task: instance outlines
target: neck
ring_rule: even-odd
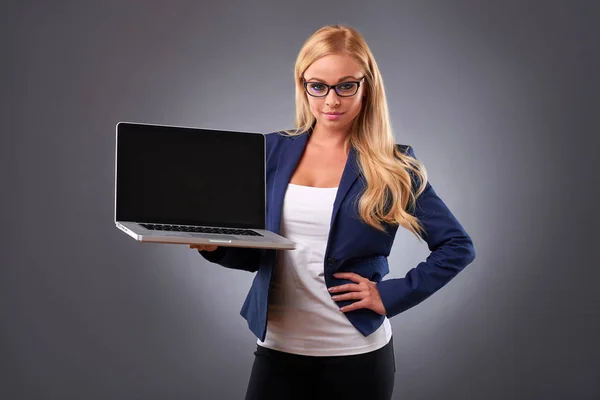
[[[319,146],[330,149],[343,149],[346,141],[350,134],[349,129],[333,130],[327,129],[323,127],[317,123],[314,127],[311,133],[310,142]]]

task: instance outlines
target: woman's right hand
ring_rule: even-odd
[[[215,251],[218,247],[217,245],[197,244],[191,244],[188,246],[192,249],[196,249],[199,251],[206,251],[210,252]]]

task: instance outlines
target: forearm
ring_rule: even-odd
[[[243,248],[229,247],[219,246],[216,250],[211,252],[205,251],[199,251],[200,255],[204,257],[208,261],[222,266],[227,268],[234,269],[243,270],[251,272],[257,272],[263,249]]]
[[[426,260],[420,263],[406,274],[404,278],[390,279],[379,282],[377,286],[388,317],[394,316],[422,302],[444,286],[469,264],[475,259],[475,253],[473,243],[470,237],[466,234],[462,236],[456,236],[449,240],[429,255]]]

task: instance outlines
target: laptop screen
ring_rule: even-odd
[[[117,221],[265,229],[265,140],[263,134],[190,128],[147,125],[120,122],[117,126],[115,216]]]

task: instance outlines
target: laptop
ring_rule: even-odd
[[[186,244],[205,244],[222,246],[270,249],[296,249],[296,243],[276,233],[266,230],[266,139],[264,133],[233,131],[140,123],[121,121],[116,124],[115,187],[115,207],[114,220],[117,228],[139,242]]]

